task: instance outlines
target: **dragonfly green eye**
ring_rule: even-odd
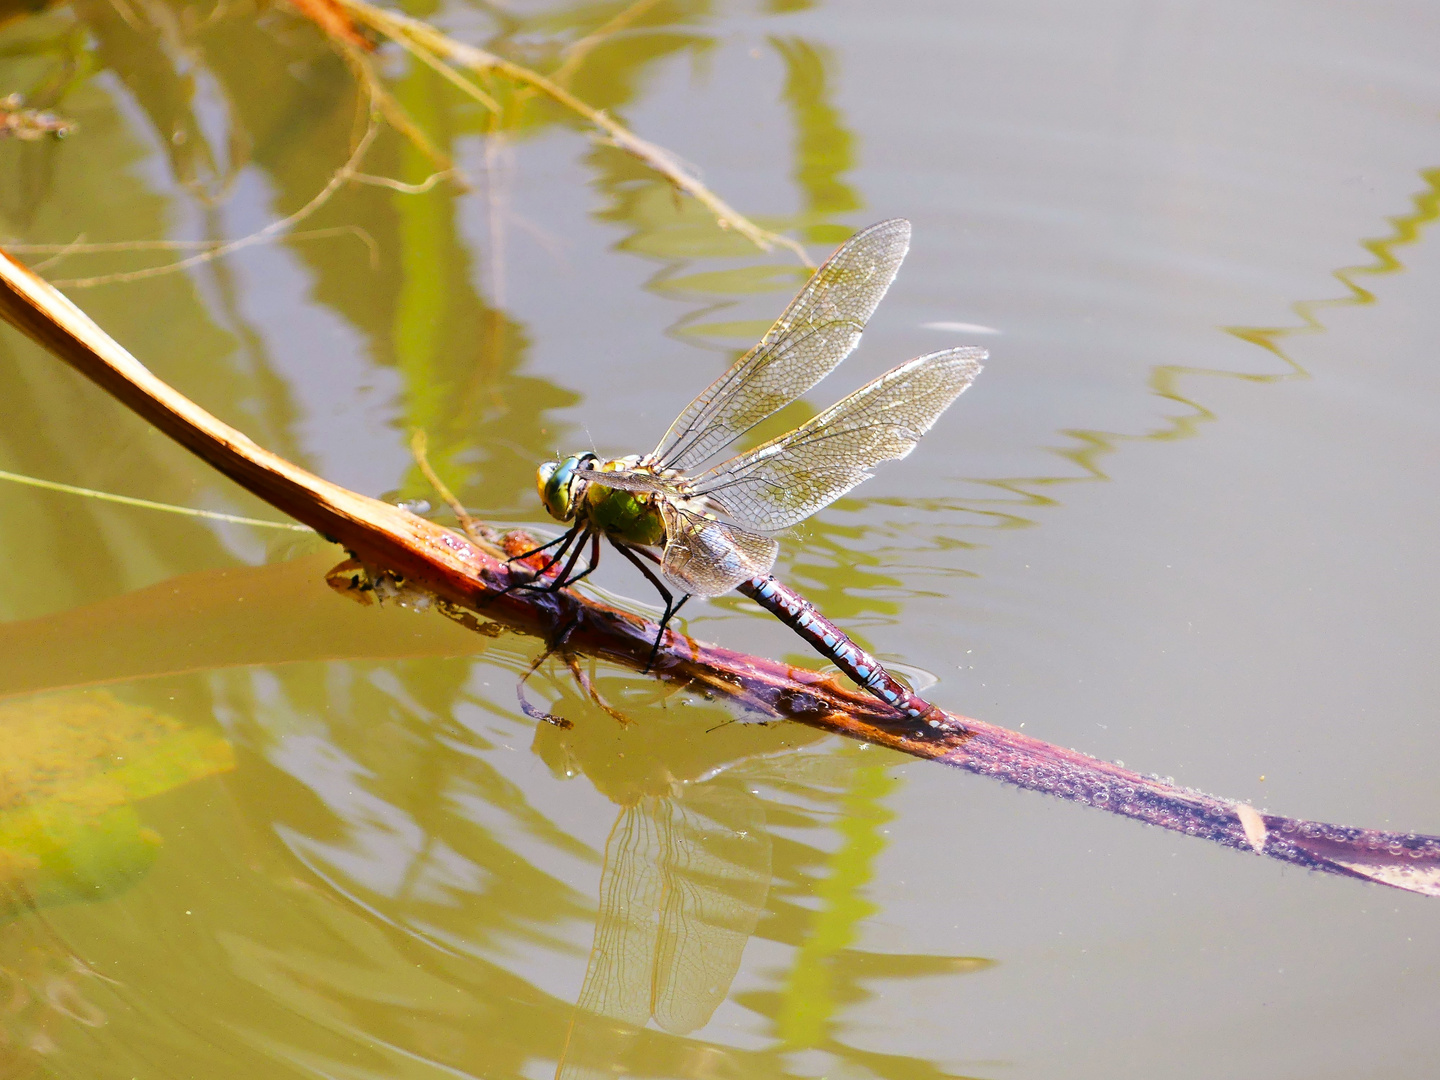
[[[537,489],[540,498],[548,513],[558,521],[565,522],[575,519],[579,479],[575,474],[578,469],[587,466],[594,458],[593,454],[569,456],[562,461],[545,462],[537,469]]]
[[[537,469],[536,482],[538,495],[546,510],[551,516],[561,521],[569,520],[574,514],[567,488],[555,478],[563,463],[556,461],[542,463]]]

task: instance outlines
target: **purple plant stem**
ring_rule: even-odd
[[[1322,823],[1260,812],[1247,804],[1179,786],[1014,732],[965,718],[952,718],[970,730],[971,738],[933,758],[980,775],[1096,808],[1242,851],[1251,851],[1310,869],[1360,878],[1431,896],[1440,896],[1440,838],[1412,833],[1403,834]]]
[[[898,716],[888,723],[874,717],[845,733],[1020,787],[1086,805],[1238,850],[1261,854],[1310,869],[1364,879],[1421,894],[1440,897],[1440,837],[1348,827],[1263,813],[1246,803],[1210,795],[1003,728],[950,713],[911,695],[888,708],[889,696],[876,687],[880,679],[899,687],[878,662],[857,646],[797,592],[771,579],[755,579],[739,589],[798,630],[821,654],[831,655],[858,685],[880,699],[876,710]],[[793,697],[766,702],[770,710],[806,722],[805,703]],[[717,667],[735,666],[742,655],[702,645]],[[818,726],[844,729],[829,709]],[[847,647],[850,664],[842,663],[832,652]],[[874,728],[885,730],[887,738],[875,738]],[[789,678],[796,678],[796,669],[785,669]]]

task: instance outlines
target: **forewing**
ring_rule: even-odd
[[[867,321],[886,292],[908,250],[911,224],[903,219],[892,219],[869,227],[848,240],[816,272],[761,341],[695,399],[676,420],[649,460],[661,468],[689,471],[815,385],[853,350]]]
[[[678,492],[674,482],[650,472],[641,470],[606,470],[578,469],[575,474],[583,480],[597,483],[606,487],[631,491],[673,493]]]
[[[916,358],[887,372],[795,430],[716,467],[694,480],[694,493],[712,498],[727,515],[744,528],[772,531],[788,528],[819,510],[871,475],[869,470],[881,462],[905,457],[955,398],[968,387],[980,371],[985,350],[965,346]]]
[[[662,571],[667,580],[685,593],[706,597],[720,596],[752,577],[768,574],[778,554],[778,544],[772,539],[702,515],[692,513],[668,502],[661,502],[667,538],[662,560]]]

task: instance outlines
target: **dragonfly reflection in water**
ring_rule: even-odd
[[[652,582],[664,600],[664,612],[647,667],[653,663],[669,622],[691,596],[715,597],[737,588],[782,619],[865,688],[913,717],[925,716],[933,707],[912,693],[795,592],[769,576],[779,549],[771,534],[793,526],[845,494],[883,461],[903,458],[980,371],[985,351],[967,346],[918,357],[888,371],[796,429],[701,472],[695,470],[819,382],[853,350],[868,320],[890,285],[909,247],[910,222],[893,218],[853,235],[813,276],[762,340],[686,407],[651,454],[606,461],[589,452],[540,465],[536,484],[548,514],[572,527],[560,537],[528,554],[555,549],[530,587],[554,590],[576,583],[597,568],[602,535]],[[588,540],[589,564],[576,571]],[[658,564],[660,577],[643,560]]]
[[[580,994],[557,1069],[558,1080],[582,1080],[615,1074],[585,1063],[621,1061],[651,1017],[663,1031],[684,1036],[705,1026],[728,994],[763,909],[771,883],[771,842],[761,801],[736,778],[712,778],[702,782],[675,782],[664,793],[643,795],[622,809],[606,844],[594,941]]]

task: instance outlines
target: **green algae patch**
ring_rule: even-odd
[[[127,704],[105,690],[52,696],[0,705],[0,900],[0,919],[31,908],[113,896],[142,878],[154,861],[163,842],[159,834],[143,823],[134,803],[235,767],[230,744],[212,732],[191,728],[149,707]]]

